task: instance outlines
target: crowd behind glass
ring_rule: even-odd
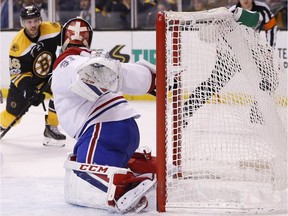
[[[155,22],[158,11],[168,10],[177,11],[199,11],[219,7],[226,7],[228,8],[238,2],[238,0],[49,0],[1,0],[1,30],[18,30],[22,27],[20,26],[19,13],[21,8],[33,4],[37,5],[41,9],[42,21],[59,21],[62,25],[68,20],[77,16],[81,16],[89,22],[90,22],[94,30],[129,30],[133,29],[137,30],[144,29],[155,29]],[[259,0],[268,4],[275,15],[277,21],[278,29],[287,30],[287,0]]]

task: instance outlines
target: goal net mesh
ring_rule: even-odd
[[[165,165],[166,171],[165,182],[166,186],[165,195],[165,204],[166,210],[187,209],[197,212],[201,211],[238,212],[283,211],[287,210],[287,79],[287,71],[283,68],[283,64],[272,49],[258,33],[251,28],[246,27],[235,22],[232,14],[226,9],[221,8],[208,11],[190,13],[186,12],[165,12],[165,53],[165,78],[163,86],[166,94],[164,107],[165,117]]]

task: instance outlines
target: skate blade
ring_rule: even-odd
[[[49,147],[64,147],[65,145],[65,141],[67,140],[56,140],[52,138],[45,137],[43,143],[44,146]]]

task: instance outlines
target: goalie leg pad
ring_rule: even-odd
[[[101,190],[78,176],[75,173],[72,169],[66,169],[65,175],[64,190],[64,198],[66,202],[75,205],[83,206],[87,207],[103,209],[103,208],[111,211],[115,211],[114,208],[107,206],[107,202],[106,193]]]
[[[64,166],[66,168],[65,181],[65,199],[68,203],[97,208],[105,208],[109,210],[112,210],[123,213],[133,210],[134,211],[139,211],[146,207],[147,203],[142,198],[156,182],[155,180],[151,180],[149,175],[137,177],[128,169],[92,164],[77,163],[74,156],[70,155]],[[108,196],[103,196],[105,192]]]

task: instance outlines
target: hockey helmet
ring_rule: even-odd
[[[39,9],[34,5],[30,5],[32,6],[23,7],[20,12],[20,19],[24,20],[29,19],[40,17],[41,17]]]
[[[39,18],[37,17],[41,18],[40,10],[34,5],[30,5],[32,6],[23,7],[20,12],[20,22],[22,27],[24,26],[23,21],[24,20],[32,19],[35,18]]]
[[[74,46],[90,48],[91,42],[92,42],[93,30],[90,24],[85,20],[80,17],[76,17],[78,18],[73,18],[67,21],[63,26],[61,34],[61,40],[62,50],[65,51],[69,46],[73,45]]]

